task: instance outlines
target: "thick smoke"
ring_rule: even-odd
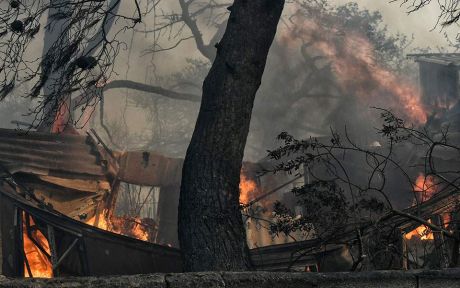
[[[249,142],[246,153],[247,157],[261,158],[265,149],[274,147],[276,134],[285,130],[301,138],[312,136],[325,136],[330,134],[330,129],[343,130],[347,127],[347,131],[360,143],[367,145],[377,141],[374,127],[378,125],[378,114],[370,107],[379,107],[393,110],[398,116],[416,125],[423,125],[426,121],[428,111],[422,106],[416,79],[401,75],[417,75],[414,64],[404,58],[407,39],[400,35],[391,35],[383,25],[379,14],[359,9],[357,5],[350,4],[336,8],[309,6],[292,11],[287,25],[280,27],[276,41],[272,48],[262,86],[257,97]]]
[[[416,124],[425,121],[417,102],[416,82],[400,78],[399,74],[416,75],[416,70],[407,70],[407,61],[402,64],[394,59],[404,59],[401,47],[409,43],[399,43],[399,37],[390,35],[400,30],[406,34],[416,33],[412,46],[434,46],[427,32],[438,40],[443,38],[438,33],[428,32],[431,24],[423,20],[437,12],[430,10],[423,18],[418,15],[406,16],[404,10],[397,5],[375,1],[357,1],[366,8],[382,10],[383,18],[350,4],[347,9],[333,9],[334,5],[347,3],[350,1],[335,0],[328,7],[316,6],[312,3],[322,1],[308,1],[287,5],[277,36],[270,53],[262,85],[256,99],[250,133],[245,154],[246,160],[257,161],[266,155],[265,151],[276,146],[275,136],[285,130],[299,137],[328,135],[331,127],[342,130],[345,125],[349,131],[367,142],[371,142],[377,115],[368,107],[373,106],[396,109],[399,114],[404,114]],[[151,1],[144,1],[141,6],[144,13],[143,22],[136,27],[135,31],[127,31],[117,37],[127,45],[116,58],[114,79],[127,79],[200,95],[202,82],[210,66],[210,62],[199,53],[187,27],[179,25],[159,32],[154,30],[174,18],[174,14],[179,16],[180,9],[175,1],[161,1],[154,8]],[[176,157],[183,157],[194,127],[199,104],[166,99],[160,96],[121,89],[106,92],[104,119],[118,142],[115,148],[128,149],[151,149]],[[207,13],[198,18],[197,22],[207,44],[217,30],[216,26],[224,21],[228,13],[224,4],[214,12],[219,17],[211,19]],[[98,108],[91,123],[108,143],[112,144],[99,124]],[[24,120],[17,114],[5,114],[1,125],[6,128],[10,120]],[[34,41],[38,54],[30,57],[39,57],[43,39],[42,30]],[[132,2],[123,2],[120,13],[129,14],[133,11]],[[384,30],[388,22],[390,31]],[[165,51],[151,53],[154,49]],[[394,74],[394,70],[406,69]]]

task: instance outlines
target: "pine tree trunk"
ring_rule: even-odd
[[[216,44],[217,54],[209,73],[204,81],[202,102],[195,129],[184,162],[179,209],[179,237],[181,249],[183,253],[184,269],[188,271],[225,270],[243,270],[251,268],[244,227],[239,207],[239,187],[240,171],[248,132],[255,95],[260,85],[269,49],[273,41],[284,4],[284,0],[235,0],[230,13],[226,31],[221,42]]]

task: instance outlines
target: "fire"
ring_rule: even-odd
[[[434,236],[431,230],[431,229],[424,225],[421,225],[412,231],[406,234],[405,237],[408,240],[412,239],[413,237],[417,237],[421,239],[422,240],[434,240]]]
[[[254,180],[249,179],[242,173],[241,172],[240,178],[240,182],[239,187],[240,191],[240,195],[239,199],[240,203],[245,204],[249,203],[251,197],[253,193],[255,193],[257,189],[257,185]]]
[[[26,217],[29,217],[30,225],[32,228],[35,224],[32,217],[23,214],[23,230],[24,252],[26,257],[29,264],[32,275],[29,275],[27,268],[26,263],[24,263],[24,275],[25,277],[52,278],[53,276],[52,265],[50,261],[46,255],[35,245],[27,233],[27,228],[25,223]],[[50,249],[48,241],[41,231],[37,229],[31,229],[30,234],[33,239],[41,245],[46,252],[50,255]]]
[[[148,231],[145,226],[139,218],[135,217],[136,218],[128,217],[116,217],[112,216],[111,223],[111,231],[115,233],[135,238],[140,240],[147,241],[149,240],[149,235]]]
[[[443,222],[444,228],[448,228],[451,223],[452,219],[451,215],[449,213],[445,213],[441,216],[443,217]]]
[[[85,222],[87,224],[104,230],[123,235],[138,239],[144,241],[149,241],[149,234],[148,230],[144,224],[143,226],[141,219],[137,218],[129,217],[120,217],[112,216],[111,219],[107,219],[107,210],[104,210],[99,216],[98,223],[96,223],[96,216],[94,216]]]
[[[406,84],[387,68],[383,67],[376,61],[375,48],[365,36],[353,31],[341,31],[338,27],[321,25],[311,19],[306,19],[298,15],[293,28],[281,35],[280,41],[291,47],[297,47],[305,43],[309,43],[309,48],[322,54],[329,62],[342,89],[347,93],[358,96],[364,103],[374,106],[382,105],[386,106],[390,104],[395,111],[404,115],[415,124],[424,124],[427,120],[427,112],[422,105],[420,92],[415,85]]]
[[[58,111],[56,111],[56,113],[51,130],[52,133],[59,133],[63,132],[68,122],[69,118],[69,108],[66,102],[67,101],[61,101],[59,105]]]
[[[434,177],[430,175],[426,176],[422,173],[420,173],[416,180],[413,188],[414,192],[420,193],[419,199],[423,202],[429,200],[432,196],[436,194],[437,190],[437,185],[436,185]],[[405,235],[405,239],[412,239],[412,237],[416,236],[423,240],[433,240],[434,236],[430,228],[426,227],[425,225],[421,225],[409,233]],[[447,214],[443,214],[443,225],[447,225],[450,220],[450,216]],[[430,220],[428,222],[432,223]]]
[[[79,133],[73,126],[70,120],[70,110],[69,105],[70,99],[66,99],[66,100],[61,101],[57,110],[56,113],[54,120],[51,127],[51,133],[59,134],[61,133],[68,134],[79,135]]]
[[[132,233],[135,237],[136,238],[144,241],[148,241],[149,240],[149,236],[147,231],[146,231],[144,227],[137,223],[136,224],[132,230],[131,231]]]
[[[423,202],[429,200],[432,196],[436,194],[437,190],[437,188],[434,177],[430,175],[426,176],[422,173],[420,173],[416,180],[413,188],[415,193],[416,192],[420,193],[420,200]]]
[[[431,229],[425,225],[421,225],[409,233],[405,235],[405,238],[409,240],[413,238],[413,237],[417,237],[421,239],[422,240],[434,240],[434,235]],[[450,214],[446,213],[445,212],[442,216],[443,220],[442,226],[447,229],[450,223],[451,219],[451,218]],[[429,223],[431,223],[431,220],[428,220]]]

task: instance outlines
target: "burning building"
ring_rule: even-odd
[[[86,136],[32,132],[25,133],[2,129],[0,133],[1,146],[0,157],[0,239],[1,273],[8,276],[45,277],[76,275],[99,275],[181,271],[177,237],[177,209],[183,159],[170,158],[148,151],[119,152],[110,150],[93,131]],[[375,235],[387,234],[398,257],[376,257],[371,269],[421,268],[416,265],[422,257],[415,249],[426,249],[420,245],[430,243],[433,256],[427,263],[436,267],[452,266],[453,253],[459,242],[445,239],[445,233],[456,233],[458,205],[460,198],[456,189],[438,190],[434,179],[415,169],[408,172],[415,182],[413,190],[419,203],[415,204],[411,195],[396,185],[392,186],[390,197],[405,215],[386,214],[381,216],[380,223],[387,228],[382,230],[369,223],[362,223],[346,226],[326,242],[302,235],[290,236],[272,236],[264,226],[271,219],[269,206],[277,199],[285,198],[298,215],[302,214],[301,208],[287,198],[289,189],[310,182],[308,170],[299,175],[272,175],[258,176],[258,172],[269,169],[272,164],[264,160],[259,163],[244,163],[240,186],[243,211],[252,258],[258,269],[269,270],[334,271],[351,269],[350,261],[363,238],[370,248],[378,242]],[[432,130],[450,124],[453,140],[460,139],[458,92],[459,87],[458,68],[460,56],[456,54],[411,54],[420,65],[421,99],[424,109],[430,113],[425,126]],[[149,189],[139,188],[141,211],[144,204],[157,201],[154,211],[148,213],[148,219],[133,215],[117,215],[117,201],[125,192],[126,185],[135,185]],[[415,149],[406,147],[400,157],[402,162],[414,163],[423,156]],[[437,163],[446,167],[460,163],[449,154],[440,152],[435,155]],[[350,163],[350,169],[358,178],[360,171],[356,163]],[[406,215],[413,215],[429,224],[423,225]],[[436,231],[429,223],[439,227],[445,227],[445,231]],[[358,242],[356,230],[360,230],[361,238]]]
[[[120,152],[110,150],[93,131],[87,135],[54,134],[0,129],[1,150],[0,155],[1,180],[0,193],[0,241],[1,274],[13,277],[43,277],[128,274],[182,271],[177,236],[177,211],[183,160],[165,157],[153,152],[143,151]],[[252,202],[268,206],[270,202],[264,202],[268,195],[278,196],[288,187],[284,182],[293,183],[288,177],[268,176],[261,181],[257,173],[265,167],[261,164],[245,163],[241,181],[242,205]],[[122,210],[117,200],[129,193],[124,188],[128,185],[139,187],[138,203],[145,204],[155,198],[157,209],[148,215],[157,215],[148,219],[130,215],[120,215],[116,210]],[[294,241],[285,237],[272,238],[267,229],[261,229],[253,219],[244,215],[248,228],[249,242],[252,248]],[[151,197],[155,190],[159,195]],[[267,217],[265,209],[261,216]],[[143,209],[141,204],[139,212]]]
[[[394,147],[397,163],[403,163],[406,176],[398,178],[390,172],[386,175],[386,201],[390,201],[393,207],[381,215],[358,217],[367,220],[356,223],[348,223],[327,239],[313,239],[286,244],[258,248],[252,251],[258,256],[252,258],[260,265],[264,265],[265,269],[280,270],[291,269],[305,271],[311,271],[317,269],[321,271],[344,271],[355,270],[359,266],[361,270],[386,269],[401,269],[442,268],[458,266],[458,214],[460,210],[460,195],[456,183],[457,172],[460,165],[458,160],[459,130],[459,76],[460,54],[419,54],[411,56],[420,66],[421,106],[427,115],[427,119],[420,124],[435,143],[443,143],[448,140],[449,145],[433,145],[429,154],[415,143],[410,142]],[[347,178],[358,179],[353,184],[360,185],[360,181],[368,181],[366,168],[355,158],[349,157],[343,168],[348,172]],[[368,155],[384,151],[380,144],[366,148]],[[406,186],[400,184],[405,182],[404,177],[411,179],[412,185]],[[430,174],[425,174],[428,169]]]
[[[45,277],[73,275],[102,275],[181,271],[179,250],[163,245],[150,243],[162,238],[164,243],[174,243],[174,237],[164,224],[163,230],[159,229],[160,223],[174,221],[168,218],[170,211],[159,211],[160,216],[156,221],[131,217],[121,217],[114,215],[116,200],[122,183],[167,187],[165,191],[179,186],[180,174],[175,173],[181,165],[181,160],[168,159],[154,153],[142,152],[118,152],[109,150],[95,134],[84,136],[30,132],[26,133],[2,129],[0,133],[2,150],[0,164],[1,170],[0,205],[1,273],[8,276]],[[169,202],[169,199],[160,199],[160,202]],[[168,193],[161,195],[167,198]]]

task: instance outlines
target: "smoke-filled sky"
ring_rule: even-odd
[[[394,2],[390,3],[390,0],[329,0],[328,2],[331,6],[344,4],[354,2],[358,4],[360,8],[364,8],[373,11],[378,11],[382,14],[384,24],[388,26],[389,31],[394,34],[401,33],[413,38],[410,48],[420,48],[431,47],[435,52],[437,47],[444,47],[448,44],[443,35],[446,31],[452,40],[455,40],[457,27],[451,27],[443,30],[440,26],[436,26],[437,18],[440,12],[436,1],[424,8],[420,11],[409,14],[407,12],[409,7],[400,5],[401,1]],[[155,63],[159,73],[167,73],[178,70],[183,64],[186,57],[201,57],[193,41],[184,41],[176,50],[163,52],[155,58]],[[295,5],[287,4],[284,15],[296,9]],[[175,1],[168,1],[166,7],[174,10],[178,9],[177,5],[174,5]],[[149,45],[148,38],[139,37],[137,46],[145,40],[145,45]],[[203,32],[205,39],[213,33],[205,30]],[[139,59],[139,64],[144,63],[145,59]]]
[[[167,77],[174,73],[183,72],[187,64],[186,59],[205,59],[197,50],[195,42],[191,39],[182,42],[174,49],[153,54],[146,55],[145,50],[152,46],[153,34],[145,33],[134,33],[127,31],[119,36],[127,45],[125,51],[123,48],[115,62],[115,71],[119,74],[113,75],[113,79],[125,79],[157,85],[168,85],[160,81],[162,77]],[[373,11],[377,10],[382,14],[384,23],[392,34],[400,32],[406,35],[414,37],[411,47],[445,47],[447,43],[439,26],[435,27],[439,12],[436,1],[431,5],[418,12],[407,15],[407,7],[401,7],[399,2],[392,3],[388,0],[331,0],[327,2],[332,6],[355,2],[361,7]],[[144,135],[152,132],[151,123],[161,123],[158,129],[162,131],[173,130],[178,118],[176,114],[178,107],[168,103],[166,99],[160,99],[159,110],[154,114],[158,117],[153,119],[137,104],[133,104],[127,100],[134,95],[144,95],[137,92],[120,89],[106,94],[111,100],[106,102],[107,118],[116,120],[123,119],[127,130]],[[323,109],[329,109],[327,105],[315,103],[315,108],[307,116],[303,115],[301,121],[317,128],[319,124],[310,119],[320,118],[324,113]],[[165,0],[160,3],[165,12],[180,12],[176,0]],[[205,23],[198,22],[206,43],[216,30]],[[43,36],[41,32],[32,45],[34,51],[38,51],[38,55],[29,55],[33,58],[40,57],[43,44]],[[151,29],[155,17],[144,17],[143,22],[137,26],[137,32]],[[181,107],[193,116],[197,112],[199,104],[186,102],[181,104]],[[1,127],[10,127],[10,120],[20,120],[17,114],[0,117]],[[123,1],[121,11],[127,15],[131,15],[136,7],[130,7],[132,1]],[[260,140],[260,135],[252,132],[248,141],[248,147]],[[277,79],[276,71],[271,71],[270,65],[266,67],[266,79]],[[259,101],[256,100],[256,107],[263,111],[263,105],[278,105],[272,102],[262,101],[258,96]],[[285,16],[297,9],[293,4],[286,5]],[[287,65],[288,60],[294,63],[298,56],[289,55],[283,65]],[[282,122],[274,134],[293,127],[289,126],[284,127]],[[261,130],[261,124],[254,121],[252,131]],[[181,132],[187,139],[191,134],[194,125],[190,125],[190,131]],[[272,91],[270,85],[265,84],[265,89],[261,86],[261,91]],[[171,46],[178,39],[174,39],[169,43],[163,43],[164,47]],[[455,26],[447,30],[451,35],[455,35]],[[190,123],[194,123],[193,117],[183,118]],[[184,29],[184,37],[189,35],[188,29]],[[280,114],[291,115],[286,111],[280,111]],[[307,102],[302,105],[312,107]],[[293,118],[298,118],[296,114],[291,114]],[[123,112],[124,107],[128,107],[128,110]],[[261,155],[254,155],[255,160]],[[194,83],[199,87],[202,83]],[[259,145],[254,150],[260,149]],[[168,38],[164,34],[162,38]],[[276,62],[272,67],[276,67]],[[184,143],[184,147],[189,143]]]
[[[358,0],[354,1],[344,0],[330,0],[330,4],[345,4],[351,2],[357,2],[361,8],[365,8],[369,10],[376,10],[381,12],[385,24],[388,25],[389,30],[394,33],[400,32],[409,35],[414,35],[414,39],[413,46],[418,47],[431,46],[429,47],[443,46],[447,43],[444,38],[440,27],[436,27],[436,21],[440,11],[436,2],[424,8],[420,11],[412,13],[408,15],[407,10],[408,12],[407,6],[401,6],[401,1],[390,3],[390,0]],[[454,36],[457,27],[452,27],[446,30],[450,35]]]

